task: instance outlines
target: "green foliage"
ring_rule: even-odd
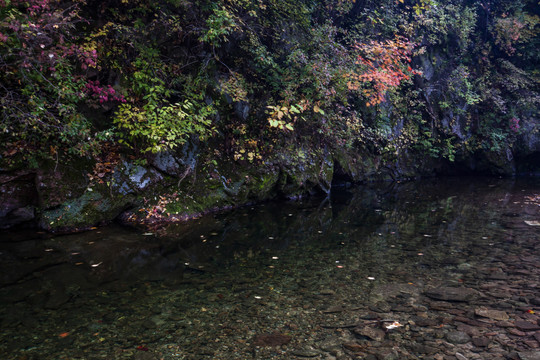
[[[118,126],[120,142],[132,146],[140,145],[139,150],[144,153],[149,152],[156,153],[165,150],[174,148],[185,143],[191,135],[196,134],[203,140],[210,134],[211,116],[215,114],[213,107],[208,105],[198,109],[192,102],[186,100],[182,103],[171,104],[164,102],[158,102],[157,96],[160,92],[153,87],[145,97],[148,102],[141,108],[134,107],[130,104],[122,104],[115,115],[114,124]]]
[[[249,86],[244,77],[240,74],[236,72],[231,72],[227,77],[220,82],[221,88],[221,92],[231,97],[234,102],[243,101],[248,101],[248,96]]]
[[[421,7],[425,11],[416,12],[416,19],[415,19],[417,30],[424,40],[424,42],[432,46],[439,46],[443,45],[454,48],[458,48],[463,54],[471,44],[473,36],[473,32],[477,24],[477,13],[474,7],[470,7],[452,3],[444,4],[437,4],[431,3],[430,5],[426,4]]]
[[[450,75],[447,81],[447,97],[450,101],[444,101],[440,103],[441,109],[449,109],[458,114],[463,113],[466,105],[475,105],[481,101],[481,96],[474,92],[473,87],[469,80],[470,75],[467,69],[463,66],[458,66]]]
[[[293,123],[300,119],[305,119],[300,115],[304,112],[306,104],[299,104],[288,106],[267,106],[269,115],[268,120],[271,127],[278,128],[282,130],[294,130]],[[315,113],[319,113],[324,115],[324,111],[322,110],[316,105],[313,110]]]
[[[200,41],[216,46],[223,42],[227,41],[227,36],[231,34],[236,27],[233,17],[225,7],[218,8],[216,7],[206,21],[207,27],[206,31],[200,36]]]

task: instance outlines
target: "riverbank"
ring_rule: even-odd
[[[387,181],[402,181],[448,174],[483,173],[500,176],[516,176],[519,169],[529,169],[527,173],[534,173],[534,164],[505,158],[496,162],[494,154],[457,163],[426,157],[421,153],[404,152],[397,157],[371,153],[365,150],[329,149],[314,150],[307,147],[292,146],[286,151],[277,151],[261,160],[231,160],[187,144],[181,151],[160,153],[146,157],[143,162],[113,148],[98,160],[81,159],[74,161],[44,163],[39,169],[4,170],[0,175],[0,228],[7,228],[15,226],[34,227],[51,232],[77,232],[117,220],[125,224],[149,225],[190,220],[207,213],[274,199],[287,198],[296,199],[315,193],[328,194],[333,184],[348,184]]]

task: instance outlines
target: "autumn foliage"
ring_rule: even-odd
[[[9,166],[38,166],[43,159],[59,161],[62,156],[101,158],[103,150],[109,145],[140,158],[159,151],[178,151],[191,142],[229,156],[231,161],[263,161],[266,155],[293,142],[305,142],[324,149],[337,146],[366,147],[389,158],[410,149],[453,161],[457,155],[477,151],[510,148],[538,110],[538,39],[540,18],[533,12],[537,5],[533,0],[505,2],[410,0],[355,1],[305,0],[295,1],[193,0],[123,1],[65,0],[1,0],[0,11],[0,157]]]
[[[356,63],[358,66],[357,71],[346,74],[348,81],[348,89],[356,91],[360,90],[363,95],[367,98],[367,106],[372,106],[383,102],[386,92],[390,89],[396,88],[400,85],[402,81],[409,80],[412,75],[421,73],[412,69],[411,64],[411,55],[414,45],[406,39],[402,37],[396,36],[394,40],[378,41],[372,41],[366,44],[359,44],[355,45],[355,51],[358,53]]]

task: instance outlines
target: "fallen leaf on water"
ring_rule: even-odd
[[[384,327],[389,330],[403,326],[403,325],[398,322],[399,321],[394,321],[394,322]]]
[[[140,351],[149,351],[149,349],[145,346],[137,346],[137,347],[136,349]]]
[[[64,332],[60,334],[59,333],[58,337],[63,338],[64,338],[70,335],[70,333],[68,332]]]
[[[535,311],[531,309],[530,309],[526,311],[528,312],[527,313],[531,314],[535,314]]]

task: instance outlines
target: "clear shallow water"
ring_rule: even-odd
[[[516,321],[538,322],[540,275],[540,216],[540,179],[514,180],[466,178],[379,185],[335,190],[330,200],[312,198],[302,202],[274,202],[198,219],[187,224],[173,225],[146,233],[119,227],[102,228],[82,234],[58,236],[28,232],[2,233],[0,245],[1,359],[276,359],[315,358],[330,359],[383,358],[410,359],[461,355],[482,359],[536,351],[540,347],[533,330],[514,335]],[[444,286],[474,289],[479,295],[470,301],[450,302],[425,296],[427,291]],[[449,333],[463,330],[464,324],[478,330],[469,335],[490,339],[489,346],[478,346],[470,340],[460,344],[448,339]],[[508,315],[506,327],[497,319],[477,315],[479,307],[500,311]],[[389,331],[380,320],[398,321],[401,326]]]

